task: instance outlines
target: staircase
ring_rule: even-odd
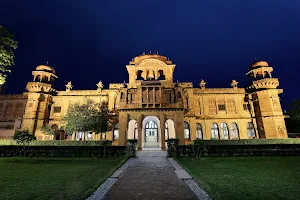
[[[136,152],[136,156],[140,158],[147,157],[167,157],[167,151],[163,151],[159,149],[160,150],[149,150],[147,147],[147,150],[138,151]]]

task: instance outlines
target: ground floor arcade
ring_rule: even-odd
[[[45,136],[44,134],[36,132],[37,140],[50,140],[54,139],[59,140],[104,140],[104,139],[113,141],[113,145],[126,145],[128,139],[138,139],[138,149],[151,148],[156,148],[165,149],[167,145],[166,143],[168,139],[178,138],[180,144],[188,144],[197,139],[211,140],[214,139],[221,139],[225,140],[232,139],[244,139],[259,138],[255,119],[251,118],[241,118],[237,119],[231,118],[212,118],[206,119],[184,116],[184,112],[181,110],[163,110],[159,111],[141,110],[135,111],[129,110],[119,112],[118,120],[110,131],[101,134],[91,133],[85,133],[81,132],[66,136],[63,131],[57,131],[55,136]],[[54,123],[51,127],[55,127]]]

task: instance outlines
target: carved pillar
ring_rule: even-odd
[[[147,86],[146,95],[146,102],[148,105],[149,101],[149,88]]]
[[[124,146],[128,145],[127,144],[127,136],[128,120],[128,114],[123,112],[120,112],[119,115],[119,140],[118,138],[119,145]]]
[[[176,134],[176,138],[180,139],[179,140],[179,144],[184,144],[184,121],[183,112],[179,112],[175,114],[174,119]]]
[[[190,141],[194,141],[196,138],[196,122],[194,118],[193,118],[189,121],[190,123],[189,122],[190,130]]]
[[[138,150],[142,150],[142,127],[143,115],[139,114],[137,118],[137,122],[138,138]]]
[[[153,102],[151,103],[155,104],[156,103],[155,94],[156,94],[155,91],[155,87],[153,87]]]
[[[164,113],[162,113],[160,114],[160,118],[161,134],[161,149],[164,150],[166,149],[165,144],[165,127],[166,117]]]

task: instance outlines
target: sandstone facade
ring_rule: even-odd
[[[129,81],[125,83],[111,83],[106,90],[101,81],[97,85],[97,90],[74,90],[71,82],[67,83],[65,91],[56,91],[53,84],[57,77],[54,69],[50,66],[40,65],[32,73],[33,81],[27,83],[26,90],[23,94],[10,95],[0,94],[0,108],[1,112],[0,121],[0,138],[11,138],[14,132],[19,129],[28,130],[36,136],[38,140],[48,140],[53,138],[41,133],[40,129],[43,125],[48,124],[57,130],[55,139],[100,140],[105,138],[113,141],[113,145],[125,145],[127,139],[139,139],[139,148],[154,147],[165,149],[167,138],[179,138],[181,144],[186,144],[196,139],[237,139],[260,138],[288,138],[279,96],[284,90],[278,89],[279,83],[278,78],[272,78],[271,74],[273,69],[264,61],[257,61],[250,66],[247,73],[253,80],[251,85],[246,88],[238,88],[238,81],[232,80],[231,88],[207,88],[204,79],[195,87],[192,82],[174,82],[173,77],[175,66],[167,57],[156,54],[143,54],[132,59],[126,67],[129,75]],[[91,99],[95,102],[107,101],[109,109],[117,111],[119,120],[114,127],[100,138],[100,134],[90,133],[78,133],[66,138],[64,132],[58,130],[62,123],[62,118],[66,113],[70,104],[77,102],[82,102],[87,99]]]

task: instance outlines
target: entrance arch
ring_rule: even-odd
[[[133,119],[131,120],[130,120],[128,124],[127,139],[138,139],[138,134],[137,125],[137,121]]]
[[[171,139],[175,139],[176,138],[175,129],[174,121],[170,119],[167,119],[165,123],[165,140]]]
[[[148,116],[144,118],[142,125],[142,147],[161,147],[161,130],[160,121],[158,117],[154,116]]]

